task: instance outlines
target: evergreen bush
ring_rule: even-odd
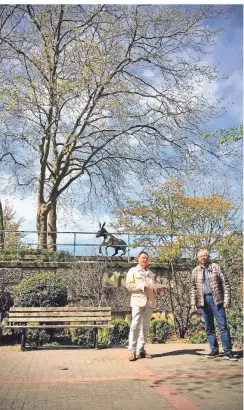
[[[60,276],[54,272],[47,271],[32,275],[27,278],[22,280],[19,285],[16,286],[12,293],[15,306],[30,307],[52,307],[65,306],[67,301],[67,288],[65,284]]]
[[[128,341],[130,326],[128,322],[122,319],[114,319],[110,322],[113,326],[113,328],[107,328],[99,329],[98,335],[98,339],[100,343],[104,344],[113,345],[124,345],[128,343]]]
[[[71,343],[74,345],[88,345],[93,344],[93,329],[91,328],[87,328],[83,327],[85,328],[79,328],[71,329],[69,330],[71,338]]]
[[[235,346],[242,347],[243,345],[243,311],[240,309],[235,308],[231,308],[226,310],[226,313],[228,325],[233,345]]]
[[[34,274],[27,278],[22,280],[12,291],[12,295],[14,303],[14,306],[31,307],[52,307],[65,306],[67,301],[67,287],[59,275],[54,272],[45,271],[38,274]],[[29,323],[27,326],[31,328],[26,331],[26,342],[31,345],[41,345],[50,342],[55,330],[51,329],[31,329],[33,323]]]
[[[200,344],[207,343],[208,340],[207,339],[206,331],[204,330],[202,330],[200,331],[194,335],[190,337],[188,341],[187,342],[187,343],[196,344]]]
[[[13,304],[13,299],[12,301],[11,293],[3,288],[1,289],[0,290],[0,314],[1,320],[5,317],[10,308]]]
[[[0,251],[0,259],[3,261],[18,261],[25,260],[25,256],[33,256],[34,259],[39,262],[60,262],[67,261],[67,262],[75,260],[75,257],[70,252],[66,251],[59,251],[55,252],[50,250],[45,250],[41,251],[37,249],[27,248],[23,247],[23,248],[8,247]]]
[[[173,332],[173,328],[172,324],[167,321],[167,320],[159,318],[160,319],[152,319],[150,322],[149,334],[149,338],[151,343],[164,343],[169,339]]]
[[[33,345],[37,346],[38,345],[42,345],[50,342],[52,334],[52,329],[42,329],[42,330],[35,328],[32,329],[32,327],[36,325],[38,323],[32,322],[30,322],[27,324],[28,328],[26,332],[26,341],[29,345]]]
[[[128,343],[129,327],[130,329],[129,323],[122,319],[113,319],[111,322],[114,328],[104,328],[98,329],[98,343],[105,345],[123,345]],[[71,329],[70,332],[72,344],[79,345],[86,345],[93,344],[93,328],[83,328]]]

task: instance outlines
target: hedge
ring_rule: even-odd
[[[67,302],[67,287],[59,275],[54,272],[41,272],[38,274],[34,274],[26,279],[22,280],[20,284],[16,286],[12,293],[15,306],[32,307],[52,307],[65,306]]]

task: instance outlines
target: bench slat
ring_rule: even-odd
[[[110,317],[94,316],[95,317],[90,316],[86,317],[65,317],[67,316],[61,317],[52,317],[54,318],[46,317],[39,317],[31,316],[31,315],[27,317],[12,317],[7,320],[10,322],[20,323],[31,322],[85,322],[102,321],[106,321],[110,320]]]
[[[46,311],[62,311],[60,312],[67,311],[72,312],[72,311],[76,312],[83,311],[81,312],[92,311],[111,311],[111,307],[81,307],[83,306],[76,307],[67,306],[63,307],[12,307],[10,308],[10,312],[30,312],[35,311],[39,312]]]
[[[9,321],[11,318],[26,317],[36,317],[34,318],[43,317],[96,317],[98,316],[106,318],[111,316],[111,312],[106,312],[108,311],[102,312],[58,312],[52,311],[54,312],[31,312],[27,313],[19,312],[10,312],[9,315]]]

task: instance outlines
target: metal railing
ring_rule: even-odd
[[[90,251],[90,256],[95,256],[96,249],[101,246],[103,239],[102,237],[96,238],[96,232],[82,231],[43,231],[41,233],[56,234],[56,242],[55,246],[57,250],[68,250],[75,256],[85,256],[80,254],[80,252],[85,250]],[[0,235],[4,234],[5,247],[11,246],[16,248],[27,247],[31,249],[38,249],[38,231],[35,230],[31,231],[26,231],[0,230]],[[142,246],[138,246],[138,237],[143,237],[143,235],[129,232],[108,232],[116,237],[125,240],[126,246],[125,245],[127,256],[129,261],[133,253],[138,252],[138,249],[142,249]],[[8,245],[10,234],[14,234],[16,240],[10,242],[10,245]],[[108,253],[114,253],[113,247],[108,247]],[[93,244],[89,239],[89,242],[87,241],[88,237],[93,238]],[[50,247],[50,243],[43,243],[44,246]],[[147,248],[152,247],[156,247],[153,245],[148,245]],[[135,242],[135,238],[137,238],[137,243]]]
[[[41,233],[56,234],[56,240],[55,247],[57,251],[67,251],[67,250],[75,256],[99,256],[96,251],[101,245],[103,241],[103,237],[96,238],[97,232],[81,231],[43,231]],[[137,256],[142,249],[158,248],[170,243],[172,239],[168,233],[161,234],[160,237],[154,234],[141,234],[133,232],[109,232],[109,234],[113,235],[125,241],[126,254],[129,263],[131,256]],[[4,235],[4,249],[6,249],[10,246],[19,249],[22,247],[26,247],[32,249],[38,249],[38,230],[33,230],[29,231],[23,230],[0,230],[0,252],[2,248],[1,243],[1,236]],[[181,258],[192,258],[196,248],[192,247],[184,250],[181,254]],[[138,244],[138,238],[145,239],[145,237],[152,239],[143,245]],[[114,253],[113,247],[108,247],[108,255]],[[43,243],[44,246],[51,249],[50,243]],[[93,243],[87,241],[88,237],[93,239]],[[10,239],[10,234],[14,234],[14,238]],[[198,248],[204,246],[203,241],[202,243]],[[13,239],[16,239],[14,243]],[[174,235],[175,237],[179,235]]]

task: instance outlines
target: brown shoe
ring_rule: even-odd
[[[142,352],[139,353],[139,355],[138,353],[136,357],[139,358],[147,358],[151,359],[152,357],[153,356],[149,354],[144,351]]]
[[[135,353],[131,353],[129,357],[129,361],[133,361],[137,360],[136,354]]]

